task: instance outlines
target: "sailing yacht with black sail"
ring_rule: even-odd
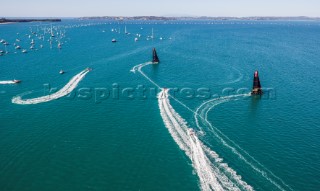
[[[158,57],[157,54],[156,50],[157,49],[153,48],[153,58],[152,62],[155,64],[158,64],[160,62]]]

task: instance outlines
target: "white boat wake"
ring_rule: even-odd
[[[239,175],[225,163],[222,162],[223,160],[219,155],[203,144],[199,139],[196,132],[191,128],[188,127],[187,123],[172,107],[170,103],[168,89],[163,89],[158,95],[158,102],[161,116],[167,129],[181,150],[183,150],[190,159],[193,167],[199,178],[201,190],[255,190],[243,180],[240,175]],[[146,63],[137,65],[130,71],[141,73],[146,79],[159,88],[161,87],[140,70],[145,66],[153,63],[148,62]],[[192,111],[189,107],[188,109]]]
[[[283,191],[287,189],[290,190],[294,190],[290,186],[286,184],[283,180],[275,175],[258,161],[237,144],[230,139],[225,135],[218,129],[211,124],[208,119],[208,114],[214,107],[218,105],[232,100],[236,100],[241,97],[246,97],[251,95],[249,94],[243,94],[239,95],[234,95],[217,98],[207,101],[200,105],[196,110],[194,114],[194,118],[197,126],[202,132],[203,128],[200,124],[200,120],[204,127],[207,127],[210,132],[212,132],[215,137],[227,148],[241,160],[248,165],[255,171],[257,172],[274,186],[278,189]]]
[[[61,89],[55,93],[48,95],[36,98],[26,99],[22,99],[21,96],[16,96],[12,98],[12,103],[19,104],[35,104],[52,101],[53,100],[58,99],[67,95],[73,91],[77,86],[79,83],[91,69],[87,68],[76,75]]]
[[[141,74],[149,81],[156,86],[156,87],[161,88],[159,85],[152,80],[145,74],[144,73],[141,69],[145,66],[153,64],[152,62],[145,62],[147,63],[140,64],[133,67],[130,71],[135,73],[137,71]]]
[[[159,93],[158,98],[159,106],[161,115],[166,126],[173,138],[180,148],[181,150],[185,151],[186,155],[191,159],[192,165],[200,179],[200,185],[202,190],[253,190],[253,188],[241,179],[241,176],[237,175],[235,171],[228,166],[227,164],[222,162],[223,161],[218,154],[211,150],[200,141],[195,131],[187,126],[187,124],[183,118],[174,110],[170,104],[168,89],[164,89]]]

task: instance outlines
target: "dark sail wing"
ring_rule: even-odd
[[[253,88],[251,94],[256,95],[262,95],[263,93],[261,88],[261,84],[259,78],[258,71],[255,71],[254,75],[253,84]]]
[[[257,70],[254,74],[253,88],[261,88],[261,86],[259,78],[258,72]]]
[[[156,52],[155,47],[153,50],[153,58],[152,62],[157,63],[159,63],[159,59]]]

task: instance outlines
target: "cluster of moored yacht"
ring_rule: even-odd
[[[50,48],[53,48],[55,43],[56,43],[56,48],[61,49],[63,44],[62,41],[65,36],[65,30],[61,29],[60,31],[58,27],[53,27],[51,24],[51,27],[43,27],[40,30],[38,26],[35,32],[32,28],[30,28],[30,32],[29,34],[25,34],[26,38],[21,38],[21,34],[17,33],[17,37],[14,43],[13,44],[14,50],[15,48],[14,53],[18,53],[19,51],[22,53],[27,53],[29,49],[30,51],[33,50],[38,50],[44,48],[44,43],[48,41]],[[7,49],[10,49],[11,44],[7,41],[5,39],[1,39],[0,42],[4,47],[4,51],[0,49],[0,56],[2,56],[11,52]],[[29,43],[29,48],[25,48],[27,47]]]
[[[148,35],[146,38],[147,41],[152,40],[155,38],[154,33],[154,31],[152,27],[151,34],[152,35]],[[134,35],[134,41],[136,42],[140,40],[142,36],[142,34],[138,33]],[[121,32],[121,28],[115,29],[117,28],[113,28],[112,27],[111,32],[120,34]],[[127,31],[127,27],[125,26],[124,30],[124,34],[127,35],[131,35],[131,33]],[[111,41],[112,43],[116,43],[117,41],[114,37]],[[165,40],[165,38],[161,37],[159,37],[159,40]],[[173,39],[170,36],[169,40]],[[140,29],[143,30],[142,26]],[[101,32],[105,32],[104,30]]]
[[[59,30],[59,28],[57,27],[53,27],[52,24],[50,28],[46,27],[41,28],[40,30],[38,26],[35,32],[32,28],[30,28],[30,32],[29,34],[25,34],[26,38],[20,38],[21,36],[18,32],[17,35],[18,38],[16,38],[14,43],[13,44],[14,49],[14,53],[18,53],[18,51],[21,51],[21,53],[28,53],[28,49],[24,48],[23,49],[21,43],[24,43],[24,46],[29,46],[25,44],[30,44],[29,50],[35,50],[43,49],[45,41],[46,43],[47,41],[52,49],[54,43],[57,43],[57,48],[61,50],[63,43],[61,42],[65,36],[65,30]],[[3,56],[10,53],[9,49],[11,44],[7,41],[4,39],[0,39],[0,46],[1,44],[4,46],[4,50],[0,50],[0,56]],[[12,83],[16,84],[21,82],[21,80],[12,80],[8,81],[5,81],[9,84],[13,84]],[[59,74],[63,74],[66,73],[62,70],[60,70]],[[39,46],[36,45],[39,44]]]
[[[9,45],[11,44],[3,39],[1,39],[0,42],[0,44],[3,44],[5,48],[5,50],[0,50],[0,56],[1,56],[8,53],[7,48],[8,44]]]

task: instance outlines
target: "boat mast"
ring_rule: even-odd
[[[152,27],[152,35],[151,37],[153,40],[154,36],[154,32]]]

